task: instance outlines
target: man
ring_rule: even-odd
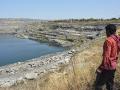
[[[103,48],[103,59],[101,64],[96,71],[97,75],[96,80],[95,90],[102,90],[102,87],[105,83],[106,85],[107,90],[113,90],[114,81],[114,77],[116,69],[117,62],[118,58],[119,49],[118,45],[119,41],[119,38],[116,34],[116,26],[114,24],[110,24],[105,27],[106,31],[106,35],[107,37],[104,43]]]

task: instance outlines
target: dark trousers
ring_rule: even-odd
[[[102,90],[103,85],[106,85],[106,89],[109,90],[113,90],[114,82],[114,80],[115,70],[104,70],[100,73],[97,73],[95,85],[95,90]]]

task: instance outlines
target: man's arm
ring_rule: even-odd
[[[104,69],[106,67],[107,63],[108,59],[109,60],[111,52],[111,42],[108,40],[106,40],[103,47],[103,59],[101,64],[97,70],[99,72],[103,71],[101,70]]]

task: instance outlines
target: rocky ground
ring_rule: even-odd
[[[95,24],[90,24],[86,25],[86,22],[76,22],[74,21],[72,22],[68,20],[68,22],[58,21],[42,21],[38,20],[20,19],[0,19],[0,33],[8,33],[15,34],[17,37],[22,38],[27,38],[35,40],[42,42],[47,42],[53,45],[65,47],[71,47],[76,45],[76,41],[77,42],[78,46],[85,42],[88,42],[86,41],[91,40],[99,36],[101,31],[104,29],[105,24],[99,24],[93,23]]]
[[[97,38],[100,38],[104,31],[104,27],[106,24],[107,23],[100,24],[103,22],[95,22],[97,21],[91,22],[93,23],[86,21],[88,22],[69,21],[65,22],[61,21],[49,21],[29,20],[16,20],[12,19],[8,20],[0,19],[0,33],[6,33],[13,34],[20,38],[27,38],[43,42],[47,42],[52,45],[56,45],[58,46],[74,48],[67,51],[61,52],[40,57],[41,58],[37,58],[24,62],[20,62],[13,64],[0,67],[0,87],[7,87],[19,84],[19,83],[24,82],[27,80],[31,80],[42,77],[46,74],[58,70],[62,67],[68,64],[69,64],[70,61],[74,53],[83,50],[88,47],[90,46],[88,45]]]
[[[68,64],[72,56],[75,51],[73,50],[68,50],[70,51],[60,52],[55,53],[57,54],[52,54],[40,57],[41,58],[37,58],[24,62],[19,62],[14,64],[8,65],[1,67],[0,68],[0,87],[8,87],[13,85],[17,85],[18,83],[23,82],[26,80],[30,80],[37,79],[39,76],[39,78],[44,76],[44,75],[48,73],[53,72],[56,70],[59,70],[61,66],[66,65]]]

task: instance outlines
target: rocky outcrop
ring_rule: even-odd
[[[39,78],[37,77],[41,78],[46,74],[50,72],[53,72],[60,69],[63,65],[69,64],[69,62],[75,51],[76,50],[68,50],[70,51],[58,52],[57,53],[48,55],[42,56],[41,57],[26,61],[27,62],[20,62],[13,64],[5,66],[0,67],[0,87],[9,87],[13,85],[16,85],[22,82],[23,83],[27,80],[33,80]]]

